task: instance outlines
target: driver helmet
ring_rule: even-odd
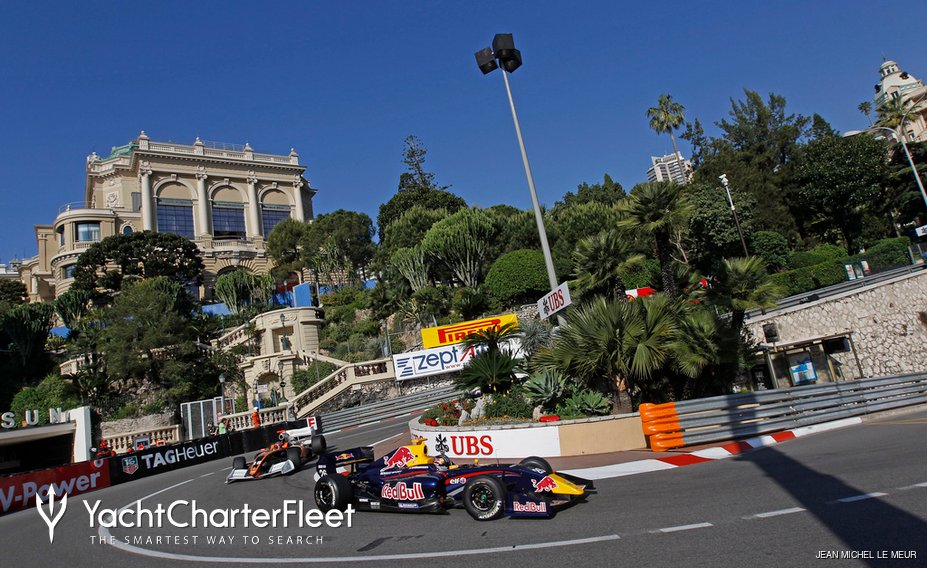
[[[442,470],[447,470],[451,465],[451,461],[444,453],[434,458],[434,465],[437,469]]]

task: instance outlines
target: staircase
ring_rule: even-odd
[[[341,365],[329,375],[294,397],[292,403],[296,410],[297,417],[303,418],[312,414],[320,407],[340,394],[357,386],[384,381],[395,381],[395,374],[391,357],[359,363],[350,363],[308,352],[300,352],[300,356],[306,360],[316,360]]]

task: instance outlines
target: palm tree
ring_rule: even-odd
[[[650,118],[649,127],[659,134],[666,133],[670,134],[675,156],[678,161],[679,154],[677,145],[673,131],[679,128],[684,124],[685,120],[684,112],[686,107],[673,100],[672,96],[668,94],[659,95],[658,105],[650,108],[646,112],[646,116]]]
[[[599,295],[623,300],[625,287],[621,275],[621,269],[629,264],[641,262],[645,258],[641,255],[628,256],[628,242],[622,239],[617,231],[609,229],[594,236],[583,239],[578,243],[573,255],[575,279],[571,283],[571,287],[579,297],[587,298]]]
[[[462,342],[465,346],[476,348],[486,347],[488,351],[501,352],[501,345],[512,339],[520,337],[520,331],[518,325],[514,323],[507,323],[497,327],[488,328],[468,335]]]
[[[719,282],[710,289],[710,296],[715,305],[730,310],[732,328],[738,338],[742,329],[746,311],[750,309],[774,307],[776,300],[782,296],[782,291],[769,278],[762,258],[754,256],[745,258],[724,259],[720,273],[717,276]]]
[[[877,109],[877,125],[894,129],[899,137],[904,135],[901,129],[901,122],[911,109],[911,106],[903,98],[899,96],[888,101],[882,106]]]
[[[626,205],[627,218],[620,222],[619,226],[630,227],[637,227],[652,235],[655,241],[657,256],[660,264],[661,280],[664,292],[674,298],[679,294],[674,277],[672,250],[672,234],[684,225],[693,209],[693,207],[679,185],[671,182],[650,182],[640,184],[633,189]]]
[[[872,106],[871,102],[867,101],[863,101],[857,107],[859,111],[867,117],[870,126],[872,126],[872,121],[871,116]]]
[[[515,382],[515,373],[518,363],[516,359],[507,353],[496,350],[487,350],[472,357],[469,363],[459,373],[454,382],[457,387],[463,390],[471,391],[478,388],[484,393],[490,392],[495,393],[507,393]]]
[[[661,401],[674,397],[673,389],[689,397],[708,368],[720,361],[719,337],[717,323],[711,311],[684,301],[672,299],[662,294],[657,295],[629,302],[599,297],[571,313],[566,324],[560,328],[553,347],[540,350],[535,358],[538,369],[554,369],[618,400],[623,385],[632,402],[632,408],[644,400]],[[673,388],[680,378],[684,381],[683,389]]]

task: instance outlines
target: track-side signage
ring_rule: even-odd
[[[497,316],[449,325],[422,329],[423,347],[428,348],[441,347],[460,343],[469,335],[483,330],[497,328],[509,323],[517,324],[517,317],[514,313]]]
[[[556,288],[540,299],[537,303],[540,317],[544,319],[558,312],[571,304],[571,299],[567,282],[564,282]]]

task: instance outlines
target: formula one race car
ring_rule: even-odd
[[[481,521],[493,520],[503,516],[552,518],[557,510],[584,499],[586,495],[594,491],[592,482],[562,473],[554,473],[547,461],[537,457],[526,458],[514,465],[455,465],[445,456],[429,457],[423,439],[414,439],[410,444],[374,461],[372,448],[366,447],[321,455],[317,463],[317,478],[314,494],[317,507],[323,511],[334,509],[345,510],[349,504],[360,510],[442,513],[453,507],[463,506],[474,519]]]
[[[302,429],[282,430],[278,432],[280,441],[258,452],[250,463],[246,462],[244,455],[233,458],[232,470],[226,479],[226,483],[242,480],[262,479],[267,477],[290,474],[300,469],[302,465],[314,456],[318,456],[325,452],[327,444],[323,435],[313,435],[311,426]]]

